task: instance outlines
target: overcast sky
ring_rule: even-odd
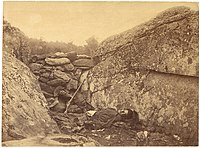
[[[121,32],[147,21],[153,17],[154,17],[160,12],[168,8],[176,6],[187,6],[195,10],[198,10],[198,6],[197,3],[168,3],[160,2],[162,3],[142,2],[4,2],[4,15],[5,19],[9,21],[12,25],[17,27],[21,29],[27,36],[35,38],[42,38],[47,41],[62,41],[66,42],[73,41],[75,44],[80,45],[84,44],[86,39],[92,36],[94,36],[100,41],[110,36]]]

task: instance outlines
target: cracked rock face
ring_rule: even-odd
[[[100,46],[94,55],[99,56],[103,60],[113,56],[112,62],[114,65],[109,66],[116,66],[120,68],[128,65],[132,68],[140,68],[149,69],[161,72],[172,73],[176,74],[194,76],[198,76],[198,25],[198,12],[193,11],[186,7],[176,7],[167,10],[158,15],[157,17],[147,22],[122,33],[111,37],[102,42]]]
[[[197,133],[198,129],[198,44],[198,12],[190,10],[189,8],[183,7],[177,7],[164,11],[155,18],[141,25],[117,35],[111,37],[102,42],[95,54],[101,62],[93,68],[89,75],[91,97],[92,105],[97,108],[112,107],[119,109],[124,108],[130,108],[134,109],[138,112],[140,117],[149,130],[156,130],[163,133],[178,135],[182,138],[184,145],[197,145],[198,139]]]
[[[47,103],[42,93],[38,83],[35,76],[31,72],[27,66],[6,52],[3,52],[3,78],[2,82],[3,82],[2,90],[3,90],[2,94],[3,98],[2,97],[3,103],[2,101],[3,109],[2,114],[3,120],[2,118],[3,124],[3,136],[2,140],[4,141],[21,139],[34,136],[43,136],[50,133],[60,133],[56,123],[51,118],[48,113],[47,107]]]

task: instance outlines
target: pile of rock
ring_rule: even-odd
[[[87,77],[89,70],[95,65],[91,57],[86,55],[77,55],[76,51],[65,53],[61,53],[61,52],[53,54],[45,55],[36,55],[32,56],[29,66],[32,71],[38,78],[42,91],[48,102],[50,109],[57,112],[64,112],[66,108],[66,105],[78,88],[81,83],[84,83],[80,89],[74,98],[70,106],[69,107],[68,112],[78,112],[80,113],[86,110],[91,109],[91,107],[87,101],[87,80],[85,81]]]

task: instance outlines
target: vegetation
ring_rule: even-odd
[[[86,40],[86,45],[80,46],[75,45],[73,42],[67,42],[69,43],[55,41],[57,42],[50,41],[52,42],[49,42],[45,41],[41,38],[39,39],[31,38],[27,37],[20,29],[12,26],[11,25],[8,21],[4,20],[3,21],[3,49],[10,53],[17,58],[26,64],[28,64],[29,58],[30,60],[31,55],[37,55],[53,53],[60,52],[64,52],[75,51],[79,54],[85,54],[91,56],[93,55],[93,51],[98,47],[98,42],[95,37],[91,37]]]
[[[3,20],[3,49],[11,54],[23,62],[27,64],[29,59],[30,53],[30,48],[28,44],[28,37],[19,29],[15,27],[11,26],[11,24],[5,20]]]

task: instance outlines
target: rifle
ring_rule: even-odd
[[[83,81],[79,86],[71,98],[68,102],[66,106],[66,109],[64,113],[65,115],[68,111],[68,109],[72,101],[78,92],[81,87],[85,81],[86,79],[83,80]]]

